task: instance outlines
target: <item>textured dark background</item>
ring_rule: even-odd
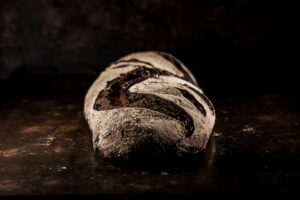
[[[170,52],[183,61],[195,74],[203,87],[209,87],[212,83],[216,83],[213,88],[233,88],[242,85],[251,90],[255,85],[255,90],[269,90],[284,91],[288,87],[294,84],[292,69],[294,54],[291,47],[294,42],[292,29],[296,24],[292,23],[292,5],[279,3],[274,1],[236,0],[223,1],[219,0],[185,1],[173,0],[149,0],[145,1],[129,0],[114,0],[108,1],[100,0],[78,1],[80,0],[40,1],[31,0],[23,1],[12,1],[0,0],[0,79],[7,79],[16,74],[79,75],[90,75],[95,76],[112,61],[125,54],[136,51],[149,50],[157,50]]]

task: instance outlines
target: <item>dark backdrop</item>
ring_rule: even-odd
[[[285,2],[254,0],[203,0],[199,1],[159,0],[147,0],[143,1],[133,0],[98,0],[81,1],[77,0],[43,1],[30,0],[22,1],[14,1],[0,0],[0,79],[5,80],[15,77],[16,82],[20,76],[95,76],[112,61],[125,54],[136,51],[151,50],[158,50],[172,53],[186,64],[196,76],[201,86],[205,89],[219,93],[230,91],[234,93],[241,93],[246,91],[279,92],[295,92],[296,78],[293,67],[296,54],[292,47],[295,42],[293,27],[298,25],[292,22],[293,6]]]

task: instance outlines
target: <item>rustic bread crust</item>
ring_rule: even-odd
[[[102,72],[89,89],[85,98],[84,109],[84,113],[93,134],[93,145],[95,150],[98,151],[108,158],[115,158],[128,159],[130,154],[135,152],[147,144],[154,144],[153,154],[168,153],[169,149],[179,157],[186,154],[196,154],[200,152],[205,148],[214,125],[215,121],[215,111],[210,101],[203,93],[191,72],[177,59],[168,53],[160,52],[150,52],[134,53],[126,56],[113,63]]]

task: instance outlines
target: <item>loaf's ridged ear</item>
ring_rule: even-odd
[[[160,152],[165,153],[165,149],[176,149],[176,155],[183,155],[179,152],[184,152],[188,154],[194,154],[199,152],[204,149],[215,122],[215,116],[214,109],[210,101],[197,86],[197,82],[189,70],[178,60],[170,54],[162,52],[142,52],[128,55],[115,62],[103,72],[90,88],[86,96],[85,103],[85,116],[94,135],[93,140],[97,137],[97,142],[93,141],[95,149],[99,150],[105,157],[116,158],[128,158],[128,155],[134,155],[141,143],[152,145],[156,147],[152,150],[155,155]],[[154,145],[155,140],[160,145]]]

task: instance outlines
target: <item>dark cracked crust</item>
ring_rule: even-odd
[[[103,110],[107,110],[120,108],[125,107],[138,107],[150,109],[167,115],[173,118],[182,122],[185,127],[185,131],[184,135],[188,137],[192,135],[194,130],[194,125],[192,117],[183,109],[175,103],[152,94],[147,94],[131,92],[129,90],[130,87],[135,84],[145,80],[149,78],[161,75],[168,76],[177,76],[167,71],[154,68],[147,68],[143,66],[139,66],[139,67],[125,74],[121,74],[119,77],[107,82],[106,88],[101,91],[96,99],[94,106],[94,109],[98,111]]]
[[[121,63],[135,63],[139,65],[142,64],[148,65],[154,68],[155,68],[151,63],[144,61],[139,60],[134,58],[133,58],[126,60],[122,59],[115,62],[112,64],[116,64],[114,65]],[[129,64],[125,64],[123,65],[119,65],[112,68],[121,68],[129,66]]]
[[[184,89],[179,88],[175,88],[178,89],[181,93],[182,95],[195,105],[200,112],[206,117],[206,111],[203,105],[197,101],[195,97],[191,94],[190,93],[190,92]]]
[[[198,85],[192,78],[188,73],[177,60],[176,58],[171,55],[167,53],[161,52],[156,52],[157,54],[161,56],[165,59],[173,64],[177,69],[183,73],[185,80],[186,80],[191,83],[195,85]]]
[[[215,112],[215,111],[213,106],[210,100],[203,94],[197,90],[193,88],[186,84],[184,84],[184,86],[192,90],[193,91],[203,99],[206,104],[207,104],[211,111],[214,116]]]

